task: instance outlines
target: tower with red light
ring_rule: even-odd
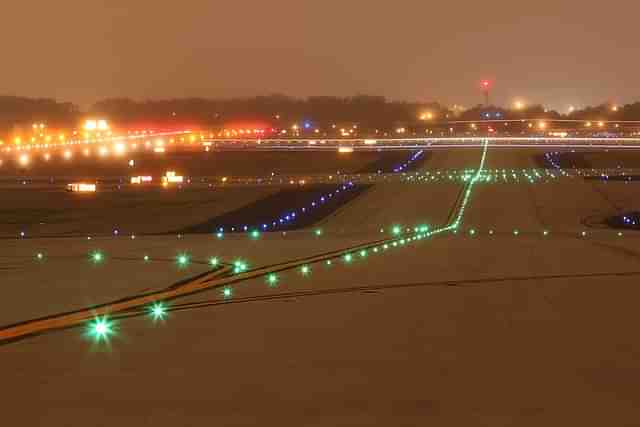
[[[491,82],[488,80],[482,80],[481,83],[481,89],[484,95],[485,104],[485,108],[489,106],[489,99],[491,86]]]

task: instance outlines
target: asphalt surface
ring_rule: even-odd
[[[437,185],[381,184],[324,220],[320,237],[312,229],[267,236],[255,241],[241,235],[217,240],[211,236],[111,238],[99,242],[108,259],[98,266],[88,264],[86,252],[97,245],[80,239],[16,240],[0,249],[1,273],[5,275],[2,324],[15,323],[159,290],[208,270],[207,257],[215,255],[229,262],[241,256],[251,265],[242,282],[233,284],[233,298],[224,299],[217,288],[172,300],[167,318],[154,323],[140,307],[127,307],[121,319],[114,315],[116,333],[106,343],[85,338],[82,327],[53,331],[0,345],[0,358],[7,369],[2,376],[12,403],[4,409],[3,419],[15,425],[350,425],[544,425],[637,425],[640,421],[640,346],[636,337],[640,242],[635,232],[606,229],[597,219],[622,209],[639,210],[636,183],[606,183],[575,179],[549,183],[475,184],[460,228],[361,256],[354,246],[385,239],[387,245],[413,235],[405,228],[428,222],[432,231],[445,225],[459,208],[467,183],[444,183]],[[482,154],[481,149],[435,153],[424,168],[477,168]],[[489,149],[485,167],[534,167],[530,151]],[[175,266],[174,255],[188,250],[194,262],[182,271]],[[277,284],[264,283],[266,272],[278,271]],[[405,230],[402,236],[391,235],[394,224]],[[334,252],[340,256],[327,266],[327,253]],[[46,262],[33,259],[38,251],[46,252]],[[307,276],[298,269],[303,264],[312,266]],[[149,252],[154,263],[141,260]]]

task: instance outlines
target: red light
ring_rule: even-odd
[[[486,88],[489,87],[490,84],[489,81],[485,80],[483,81],[482,82],[482,86]]]

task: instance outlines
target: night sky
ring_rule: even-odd
[[[622,103],[640,99],[640,51],[638,47],[640,0],[602,2],[598,8],[583,0],[530,1],[411,1],[301,0],[243,1],[80,0],[40,1],[4,1],[0,35],[2,54],[0,94],[53,97],[86,106],[103,97],[127,96],[139,99],[188,96],[225,97],[280,93],[296,96],[374,94],[400,99],[470,105],[481,102],[478,80],[485,78],[495,80],[494,102],[506,104],[517,98],[563,110],[606,101]]]

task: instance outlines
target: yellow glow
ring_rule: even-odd
[[[125,153],[126,151],[126,146],[122,143],[116,143],[114,146],[114,151],[116,155],[121,155]]]
[[[67,191],[74,192],[96,192],[96,184],[90,183],[71,183],[67,185]]]

